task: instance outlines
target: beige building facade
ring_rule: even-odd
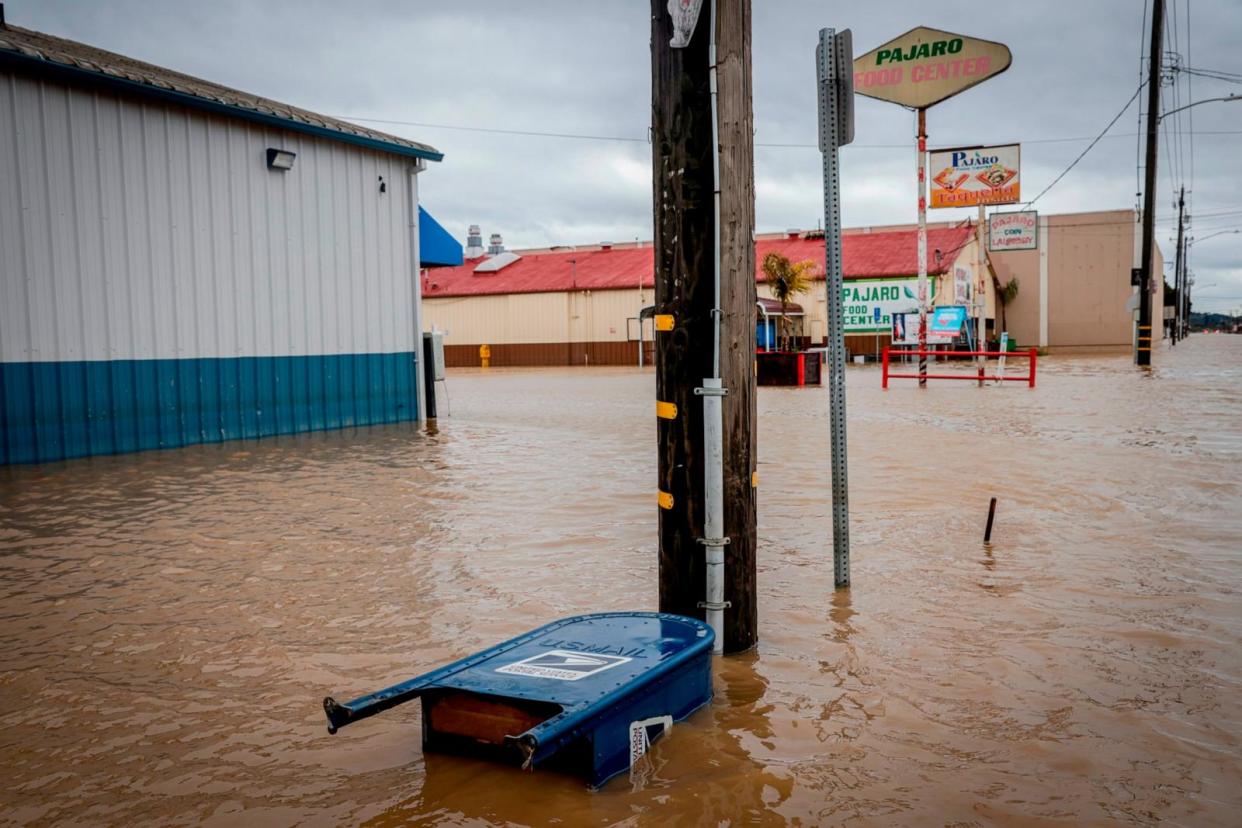
[[[1133,347],[1138,288],[1131,285],[1131,270],[1141,265],[1141,222],[1139,213],[1132,210],[1049,215],[1039,217],[1039,249],[988,254],[997,280],[1002,286],[1015,278],[1018,284],[1017,296],[1004,308],[1004,321],[1010,334],[1025,347],[1034,346],[1056,351],[1127,349]],[[1152,305],[1153,333],[1157,342],[1162,334],[1163,299],[1162,278],[1156,278],[1148,300]],[[1163,260],[1157,244],[1154,253],[1153,273],[1162,274]]]
[[[641,310],[654,302],[651,245],[642,243],[517,252],[542,261],[532,277],[507,281],[495,276],[460,276],[449,291],[443,290],[434,271],[425,276],[423,309],[427,326],[446,332],[446,358],[450,367],[478,366],[486,356],[491,365],[637,364],[641,331],[644,361],[650,361],[653,335],[650,319],[640,321]],[[1129,349],[1133,343],[1137,288],[1131,286],[1131,269],[1139,265],[1141,225],[1134,210],[1040,216],[1037,250],[986,253],[983,278],[979,278],[979,250],[974,234],[957,233],[953,248],[928,250],[942,266],[930,277],[935,306],[961,302],[961,281],[969,282],[971,303],[980,283],[983,287],[985,321],[989,341],[1005,330],[1020,347],[1037,347],[1050,351]],[[810,293],[795,300],[804,310],[802,333],[813,342],[822,342],[826,332],[827,307],[822,265]],[[792,233],[757,236],[759,250],[789,241],[791,258],[810,258],[815,246]],[[891,338],[875,332],[846,336],[850,353],[877,356]],[[845,236],[908,234],[912,225],[847,229]],[[1159,337],[1162,296],[1158,283],[1152,297],[1155,336]],[[1006,305],[999,301],[998,289],[1015,280],[1018,292]],[[556,284],[547,273],[575,272],[568,285]],[[762,280],[757,284],[758,297],[772,298]],[[961,230],[961,225],[939,224],[932,231]],[[616,273],[617,277],[598,277],[590,287],[589,274]],[[1162,263],[1157,247],[1155,270],[1161,273]],[[915,279],[910,267],[898,278]],[[614,287],[619,280],[631,286]]]

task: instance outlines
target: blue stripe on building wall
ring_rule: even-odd
[[[150,360],[0,363],[0,464],[36,462],[318,430],[416,420],[415,354],[405,353]]]

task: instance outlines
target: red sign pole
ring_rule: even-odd
[[[917,157],[918,201],[918,278],[919,330],[918,345],[920,354],[918,368],[920,388],[926,388],[927,378],[927,322],[928,300],[926,197],[926,108],[918,108],[917,113]]]

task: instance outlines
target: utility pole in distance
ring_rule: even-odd
[[[723,550],[723,651],[739,653],[757,642],[754,389],[755,324],[753,134],[751,83],[751,0],[713,0],[681,2],[652,0],[652,109],[655,264],[655,302],[659,507],[659,610],[703,619],[713,609],[706,593],[709,555]],[[722,535],[708,532],[706,423],[708,409],[720,404]],[[704,381],[715,374],[718,361],[718,388]],[[678,20],[669,13],[670,4],[679,10]]]
[[[1184,187],[1179,191],[1178,208],[1178,225],[1176,245],[1174,277],[1175,283],[1175,307],[1171,340],[1172,344],[1176,345],[1180,338],[1182,297],[1183,285],[1182,275],[1184,255]]]
[[[1164,12],[1164,0],[1153,0],[1151,39],[1149,49],[1148,103],[1146,156],[1139,305],[1139,318],[1135,338],[1135,363],[1140,366],[1151,365],[1152,325],[1151,300],[1157,160],[1161,65]]]

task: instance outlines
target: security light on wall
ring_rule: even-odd
[[[269,147],[266,152],[267,164],[268,168],[282,171],[286,171],[292,168],[297,154],[292,152]]]

